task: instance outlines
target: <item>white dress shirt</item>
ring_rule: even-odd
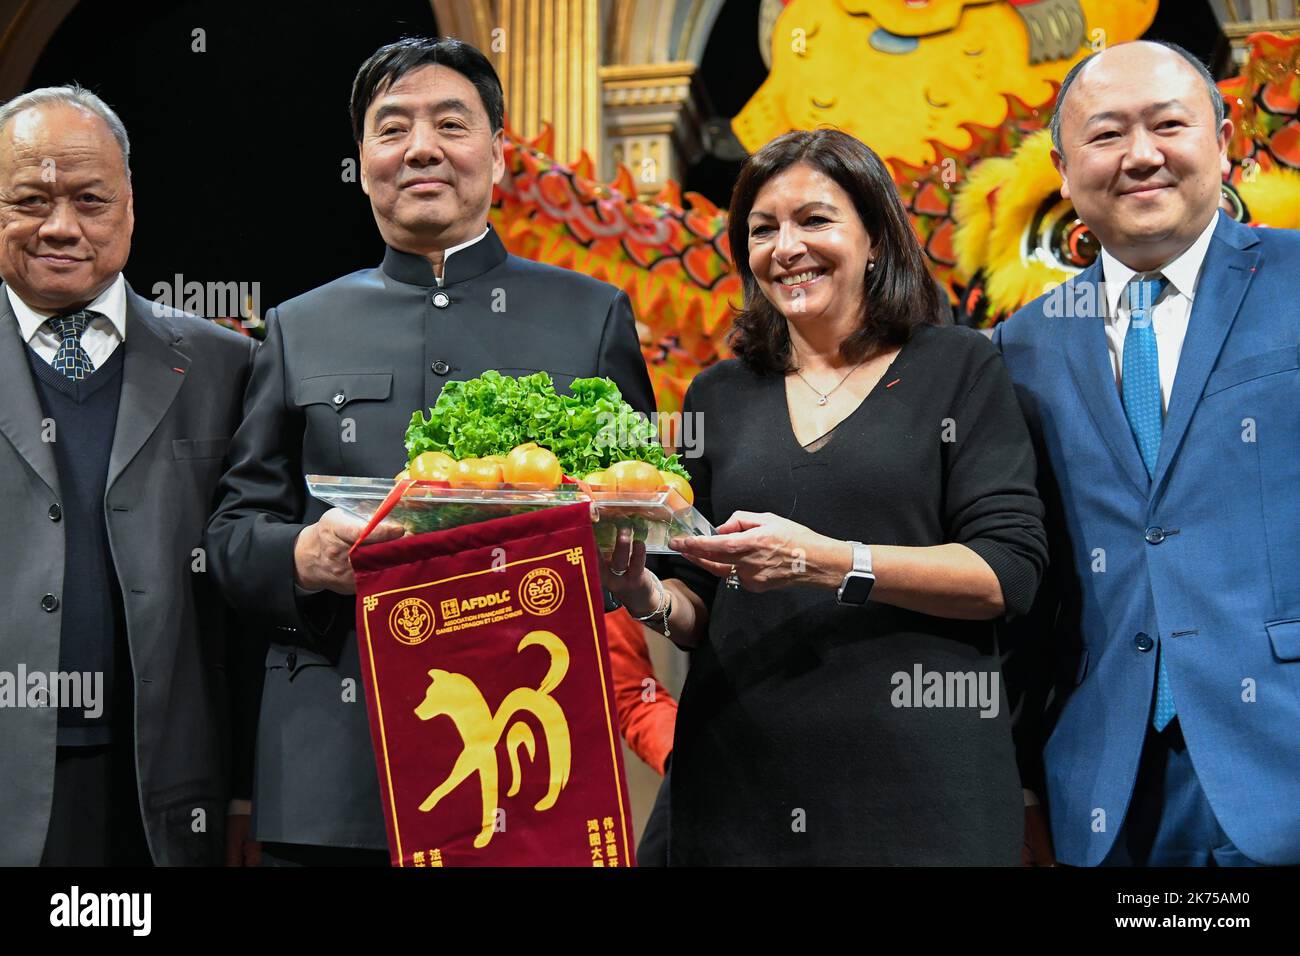
[[[1154,306],[1151,318],[1157,346],[1163,410],[1167,410],[1202,268],[1218,218],[1217,212],[1206,228],[1187,250],[1157,270],[1168,280],[1168,286]],[[1122,389],[1123,347],[1129,325],[1130,311],[1124,295],[1128,283],[1138,273],[1124,265],[1103,249],[1101,254],[1107,304],[1106,335],[1117,385]]]
[[[477,243],[483,239],[487,234],[489,230],[486,226],[484,230],[480,235],[475,238],[454,246],[444,251],[442,267],[445,273],[446,265],[450,258],[453,254]],[[443,285],[442,275],[434,274],[439,288]]]
[[[124,340],[126,332],[126,288],[123,275],[119,273],[114,282],[85,308],[100,314],[88,324],[81,338],[81,344],[94,368],[99,368]],[[12,286],[6,284],[5,288],[11,307],[18,322],[22,339],[47,363],[52,362],[63,340],[44,322],[56,313],[34,309],[19,298]]]

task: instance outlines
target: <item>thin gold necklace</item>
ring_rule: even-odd
[[[817,405],[821,406],[825,406],[828,402],[829,397],[842,386],[853,373],[867,361],[867,359],[863,359],[849,370],[832,389],[824,393],[819,390],[810,383],[798,368],[793,369],[796,374],[812,391],[818,395]]]

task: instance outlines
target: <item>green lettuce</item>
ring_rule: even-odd
[[[477,379],[447,383],[429,413],[414,412],[404,440],[409,460],[426,451],[441,451],[458,459],[506,453],[529,440],[554,452],[565,473],[576,478],[623,460],[644,460],[659,469],[690,478],[677,455],[668,456],[658,442],[653,425],[624,401],[614,381],[600,377],[574,379],[568,395],[559,395],[546,371],[515,379],[490,369]]]

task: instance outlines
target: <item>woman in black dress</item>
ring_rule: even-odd
[[[605,582],[630,611],[693,653],[678,715],[673,756],[669,864],[1018,864],[1024,814],[994,628],[995,619],[1028,611],[1045,564],[1046,546],[1031,441],[1000,357],[980,332],[939,323],[940,301],[889,174],[874,153],[851,136],[825,129],[783,135],[750,158],[736,182],[728,234],[746,298],[729,340],[736,356],[697,375],[687,392],[683,413],[696,416],[703,454],[686,460],[701,513],[719,525],[717,536],[675,541],[674,578],[663,582],[645,567],[644,546],[621,539],[603,571]]]

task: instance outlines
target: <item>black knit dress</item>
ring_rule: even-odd
[[[711,608],[708,635],[694,651],[677,721],[671,780],[670,864],[884,864],[1016,865],[1022,840],[1023,808],[993,623],[947,620],[871,602],[861,609],[839,607],[833,591],[798,587],[760,593],[725,589],[720,580],[677,558],[667,571],[684,579]],[[877,545],[928,546],[958,541],[984,558],[999,578],[1009,613],[1028,611],[1047,553],[1030,439],[1003,363],[985,336],[965,328],[926,326],[918,329],[872,392],[825,440],[801,449],[792,432],[782,376],[757,376],[737,360],[723,362],[695,378],[683,410],[701,415],[703,456],[687,460],[700,510],[717,525],[738,510],[776,513],[835,538]]]

